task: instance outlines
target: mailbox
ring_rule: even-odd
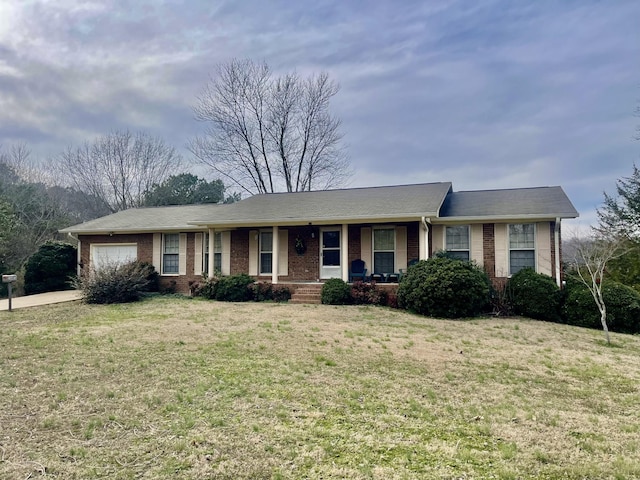
[[[17,275],[13,274],[14,275],[2,275],[2,281],[3,283],[7,283],[16,282],[17,280]]]

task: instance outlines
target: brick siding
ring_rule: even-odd
[[[483,262],[484,268],[492,281],[495,284],[496,275],[495,270],[495,231],[494,224],[483,224]]]

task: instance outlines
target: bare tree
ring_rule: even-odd
[[[351,173],[349,163],[341,145],[340,120],[329,113],[329,102],[340,89],[324,72],[303,80],[296,73],[274,76],[266,64],[257,64],[249,60],[235,60],[219,66],[217,78],[209,80],[194,109],[196,118],[207,124],[204,135],[190,141],[190,150],[202,164],[208,166],[248,193],[267,193],[285,190],[289,192],[331,188],[343,184]]]
[[[0,146],[0,163],[6,168],[7,166],[12,173],[5,181],[9,181],[15,183],[19,181],[30,183],[39,183],[47,185],[53,184],[53,180],[49,172],[40,165],[31,155],[31,151],[25,143],[12,144],[12,145],[5,149]]]
[[[143,205],[145,193],[155,184],[159,184],[175,171],[176,167],[180,165],[181,159],[173,147],[166,145],[162,139],[139,132],[134,134],[127,130],[113,132],[75,149],[69,147],[60,157],[60,164],[72,186],[81,191],[100,200],[113,212]]]
[[[607,235],[600,231],[594,230],[592,234],[580,237],[575,236],[570,241],[574,254],[571,262],[578,278],[587,288],[593,297],[600,314],[600,318],[607,343],[610,344],[610,339],[607,321],[607,311],[602,288],[608,262],[625,254],[629,247],[629,240],[619,235]]]

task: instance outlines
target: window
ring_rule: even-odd
[[[395,273],[395,229],[391,228],[386,229],[374,229],[373,232],[374,269],[374,273]]]
[[[162,274],[179,274],[179,234],[163,234],[162,267]]]
[[[509,226],[509,248],[510,274],[512,275],[525,268],[531,268],[535,269],[535,224],[514,224]]]
[[[214,232],[214,257],[213,259],[214,263],[213,267],[215,272],[221,272],[222,268],[222,232]],[[209,257],[209,235],[207,232],[204,236],[203,251],[203,272],[208,273]]]
[[[457,226],[447,226],[445,230],[445,249],[451,257],[466,261],[470,261],[470,252],[469,229],[469,225],[461,225]]]
[[[272,274],[273,240],[273,233],[270,231],[262,231],[259,238],[260,242],[260,259],[259,257],[260,264],[260,268],[259,270],[260,274]]]

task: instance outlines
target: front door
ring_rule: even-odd
[[[342,271],[340,261],[341,257],[340,246],[340,229],[321,229],[320,256],[320,279],[338,278],[342,278]]]

